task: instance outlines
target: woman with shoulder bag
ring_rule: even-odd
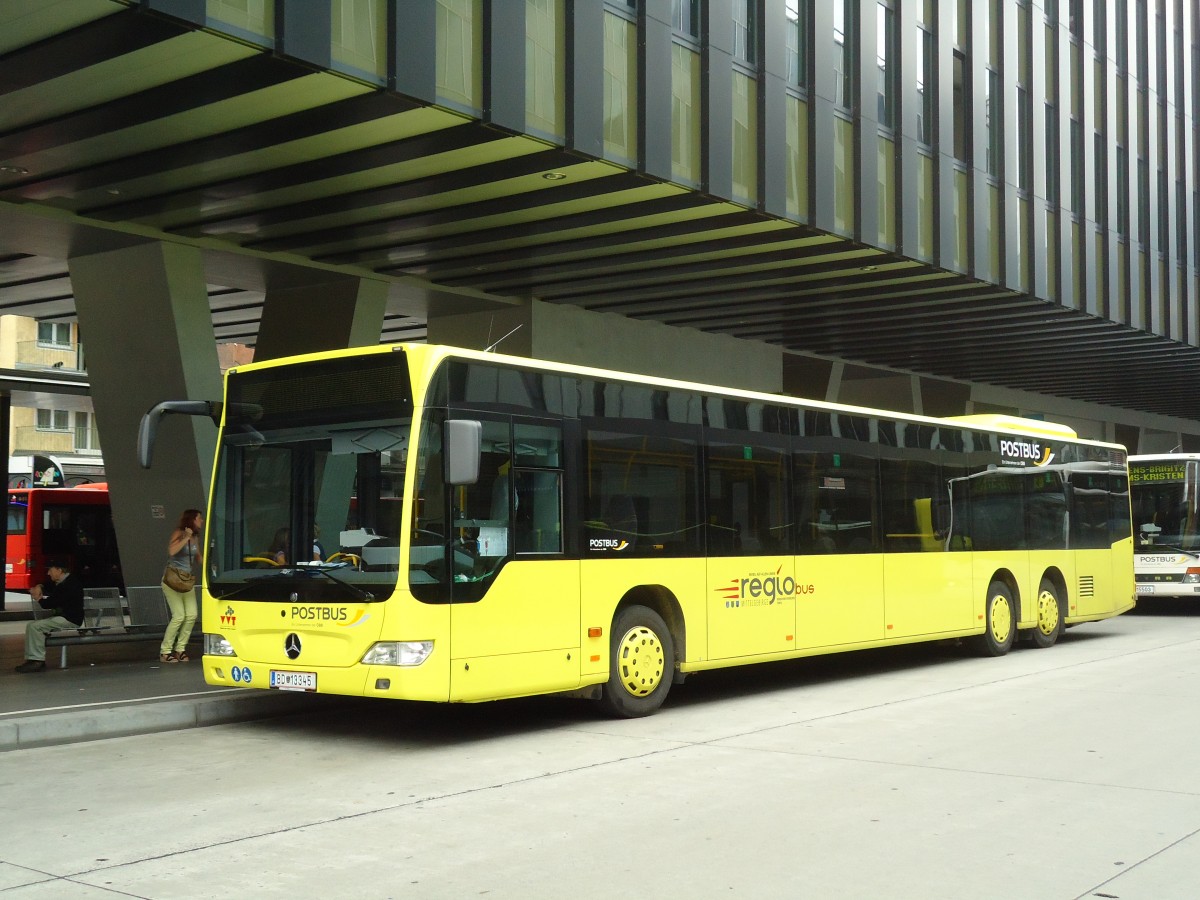
[[[160,663],[185,662],[189,660],[186,650],[197,616],[197,603],[195,593],[195,570],[199,568],[200,546],[199,532],[203,529],[204,519],[202,512],[196,509],[187,509],[181,514],[178,526],[173,531],[168,543],[168,560],[161,587],[171,614],[160,648]]]

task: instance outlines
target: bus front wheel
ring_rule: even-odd
[[[1001,656],[1007,653],[1013,644],[1016,633],[1016,609],[1011,592],[1007,585],[1001,581],[994,581],[989,585],[985,606],[985,631],[975,639],[975,648],[982,656]]]
[[[601,702],[611,714],[625,718],[649,715],[661,706],[671,686],[674,669],[674,650],[672,637],[663,619],[653,610],[643,606],[630,606],[621,611],[613,622],[610,641],[610,676],[602,691]]]
[[[1062,603],[1054,583],[1048,579],[1042,579],[1037,598],[1037,623],[1030,634],[1033,646],[1046,649],[1054,644],[1062,633],[1063,623]]]

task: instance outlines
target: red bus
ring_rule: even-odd
[[[67,488],[9,488],[5,578],[6,590],[27,592],[33,584],[47,580],[46,560],[56,557],[66,559],[85,587],[124,587],[112,518],[107,484],[99,483]]]

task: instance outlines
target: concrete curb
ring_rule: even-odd
[[[213,692],[186,698],[177,697],[124,701],[50,712],[33,712],[23,715],[0,716],[0,752],[51,746],[78,742],[223,724],[284,715],[314,708],[314,696],[300,694],[235,690],[231,692]]]

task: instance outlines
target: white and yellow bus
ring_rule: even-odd
[[[1134,563],[1137,595],[1149,598],[1200,598],[1200,453],[1133,455],[1129,459],[1135,540]]]
[[[139,440],[145,465],[163,413],[207,413],[221,424],[209,506],[203,607],[204,675],[208,684],[458,703],[569,691],[601,699],[618,716],[650,714],[686,675],[709,669],[920,641],[964,638],[985,654],[1004,655],[1019,637],[1049,647],[1067,625],[1113,617],[1135,604],[1126,451],[1045,423],[984,417],[936,419],[430,345],[399,345],[316,354],[231,368],[224,403],[166,402],[147,413]]]

